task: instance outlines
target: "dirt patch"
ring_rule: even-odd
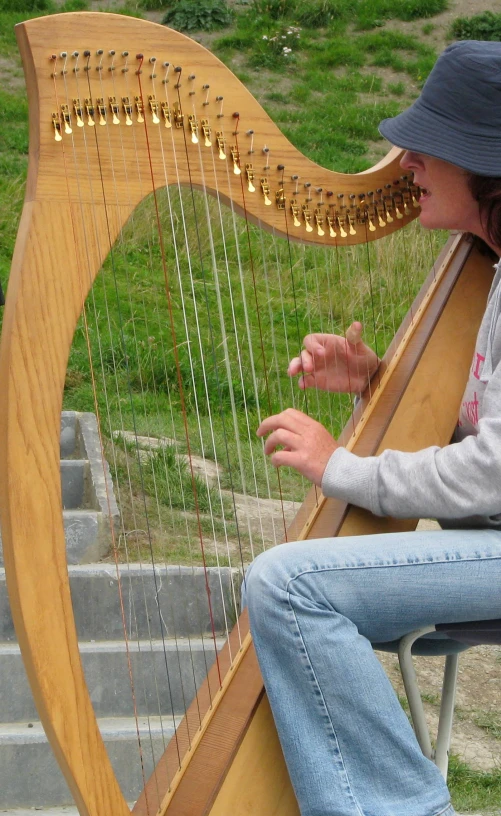
[[[479,646],[460,654],[455,718],[451,748],[453,753],[466,762],[472,768],[479,771],[501,770],[501,646]],[[425,700],[424,706],[432,738],[436,733],[439,710],[444,657],[419,657],[414,660],[420,688]],[[406,698],[396,654],[378,652],[378,656],[399,696]]]

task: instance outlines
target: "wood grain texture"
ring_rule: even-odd
[[[50,16],[17,25],[16,29],[31,98],[36,93],[36,102],[31,107],[30,142],[37,169],[30,168],[28,196],[39,199],[67,199],[92,203],[97,200],[128,202],[132,208],[152,190],[178,184],[204,188],[266,228],[299,240],[332,246],[366,242],[390,233],[416,217],[418,209],[411,197],[417,192],[398,165],[401,151],[394,149],[374,169],[355,175],[337,173],[318,166],[294,148],[239,80],[211,53],[182,34],[152,23],[122,16],[82,12]],[[61,125],[62,141],[55,141],[51,116],[61,114],[61,105],[67,105],[73,133],[67,135]],[[89,127],[84,110],[84,127],[77,127],[73,101],[78,98],[84,109],[86,97],[93,101],[95,126]],[[166,128],[160,105],[167,104],[173,120],[176,104],[184,116],[184,127]],[[106,109],[106,125],[100,127],[96,104],[103,98]],[[117,99],[119,123],[113,124],[109,98]],[[152,95],[157,102],[159,123],[154,125],[149,99]],[[65,176],[54,184],[54,166],[65,165]],[[136,96],[144,108],[144,123],[137,122]],[[255,191],[250,193],[246,167],[252,165]],[[297,202],[299,224],[295,226],[290,206],[293,199]],[[197,143],[193,144],[189,116],[197,123]],[[123,98],[131,103],[130,126],[126,122]],[[283,189],[285,208],[276,207],[275,195]],[[205,144],[202,121],[208,120],[210,147]],[[266,205],[261,183],[266,178],[271,205]],[[336,236],[331,236],[326,219],[329,214],[333,219]],[[302,206],[307,208],[312,228],[308,233]],[[225,158],[221,160],[216,133],[220,132]],[[324,235],[320,235],[315,213],[322,219]],[[237,175],[231,149],[238,151]],[[350,234],[349,219],[355,232]]]

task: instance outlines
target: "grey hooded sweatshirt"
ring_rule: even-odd
[[[472,365],[461,405],[457,428],[452,443],[442,448],[433,446],[414,453],[386,450],[380,456],[360,457],[340,447],[332,454],[323,476],[322,489],[324,495],[338,498],[367,509],[377,515],[410,518],[432,517],[438,519],[443,527],[501,528],[501,261],[495,267],[496,271],[477,339]]]

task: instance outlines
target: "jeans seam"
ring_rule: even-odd
[[[449,810],[453,813],[454,813],[451,802],[449,802],[445,807],[436,813],[433,814],[433,816],[441,816]]]
[[[351,798],[356,809],[360,816],[364,816],[363,812],[354,794],[351,782],[336,732],[330,713],[325,701],[325,697],[312,664],[301,630],[297,616],[291,602],[291,595],[287,590],[287,600],[289,608],[292,613],[307,660],[315,684],[320,694],[324,711],[327,715],[334,737],[338,754],[346,780]]]
[[[289,594],[289,585],[298,578],[306,575],[323,572],[372,569],[380,569],[410,567],[445,564],[462,563],[480,561],[501,560],[500,556],[481,556],[473,558],[465,558],[450,560],[445,559],[429,561],[404,562],[381,564],[347,565],[324,567],[312,567],[304,570],[288,578],[285,588]]]

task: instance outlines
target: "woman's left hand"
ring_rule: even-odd
[[[340,446],[325,427],[299,410],[288,408],[279,414],[268,417],[262,422],[257,431],[257,435],[262,437],[270,433],[265,443],[264,449],[266,454],[271,455],[271,463],[276,466],[289,466],[294,468],[319,487],[330,455]]]

